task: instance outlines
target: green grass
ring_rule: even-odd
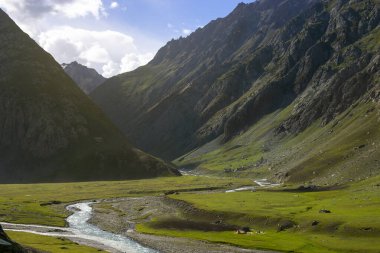
[[[215,145],[217,146],[210,152],[203,152],[202,147],[198,150],[189,153],[174,161],[179,166],[186,166],[189,164],[201,164],[200,166],[205,170],[212,173],[222,172],[225,169],[235,169],[247,167],[251,167],[265,155],[265,149],[263,147],[267,138],[272,132],[273,126],[278,126],[289,114],[291,110],[291,105],[283,110],[279,110],[271,114],[266,116],[246,132],[227,143],[222,146]],[[256,169],[254,174],[259,174],[262,172]]]
[[[40,250],[56,253],[87,253],[104,252],[104,251],[89,247],[80,245],[63,238],[59,238],[37,235],[29,233],[8,231],[7,233],[12,239],[20,244],[34,248]]]
[[[227,187],[244,185],[250,182],[248,179],[241,179],[193,177],[170,177],[166,178],[162,178],[142,180],[95,182],[76,183],[44,184],[0,185],[0,220],[13,223],[50,225],[55,226],[65,226],[65,219],[69,214],[63,207],[68,203],[84,200],[88,200],[143,195],[157,195],[169,190],[184,191],[209,188],[214,187]],[[64,202],[60,205],[44,206],[39,205],[54,200]]]
[[[338,252],[379,252],[380,244],[377,237],[364,238],[334,236],[323,234],[305,234],[301,232],[293,233],[280,233],[273,231],[267,231],[263,234],[258,234],[254,233],[245,235],[239,235],[231,231],[225,232],[213,232],[162,230],[158,231],[147,226],[142,225],[138,225],[138,230],[141,232],[153,234],[196,239],[217,243],[223,243],[246,248],[255,249],[275,250],[287,252],[327,253]]]
[[[380,235],[380,175],[373,178],[354,184],[343,189],[317,192],[302,192],[270,191],[200,194],[192,193],[182,193],[171,197],[191,203],[196,208],[213,213],[225,222],[239,226],[248,226],[257,231],[264,231],[264,234],[238,235],[232,231],[216,232],[210,232],[187,230],[161,229],[155,225],[159,220],[139,225],[137,229],[141,232],[162,235],[184,237],[226,243],[248,248],[256,248],[300,252],[380,252],[380,243],[378,239]],[[298,226],[282,232],[277,232],[277,224],[285,220],[293,220]],[[327,209],[332,212],[328,214],[319,213],[320,209]],[[319,221],[318,226],[311,226],[312,221]]]
[[[185,192],[192,189],[214,187],[233,187],[246,184],[250,181],[240,179],[228,178],[187,177],[113,182],[101,182],[54,184],[16,185],[0,185],[0,211],[2,220],[10,222],[42,224],[64,226],[64,218],[69,214],[64,211],[64,204],[55,206],[39,206],[45,201],[58,200],[67,203],[84,199],[110,198],[141,195],[156,195],[168,190],[181,190],[180,195],[169,195],[175,199],[182,200],[192,204],[196,208],[212,214],[227,223],[238,226],[249,226],[255,231],[264,231],[259,234],[237,235],[234,231],[206,232],[198,230],[174,229],[163,229],[153,225],[159,222],[159,218],[150,222],[137,225],[138,231],[146,233],[171,236],[191,238],[235,245],[246,248],[269,249],[283,251],[306,252],[380,252],[380,243],[377,239],[380,235],[380,175],[336,190],[316,192],[298,192],[278,191],[284,188],[265,191],[229,193],[213,192]],[[46,238],[38,236],[19,233],[10,233],[11,238],[20,243],[44,250],[49,250],[53,252],[61,252],[59,247],[66,247],[65,252],[92,252],[91,249],[80,249],[74,244],[54,238]],[[277,232],[277,224],[284,220],[292,220],[299,226],[283,232]],[[182,218],[196,221],[205,217],[194,217],[183,214]],[[330,214],[319,213],[320,208],[331,210]],[[321,223],[313,228],[310,223],[316,219]],[[369,231],[363,230],[370,227]]]
[[[284,174],[288,172],[289,178],[279,178],[294,183],[307,182],[318,185],[341,183],[365,179],[367,177],[378,174],[380,164],[377,158],[380,156],[380,137],[379,118],[380,108],[377,103],[361,101],[358,105],[354,105],[338,116],[328,124],[322,127],[320,119],[298,135],[275,136],[273,131],[289,116],[294,106],[293,104],[282,110],[266,116],[249,129],[229,142],[222,145],[214,141],[176,160],[177,165],[183,167],[194,165],[203,172],[220,176],[244,176],[254,178],[268,178],[279,179],[272,176],[277,172]],[[226,169],[237,169],[243,168],[242,172],[232,173],[225,173]],[[266,161],[262,164],[256,164],[262,158]],[[358,149],[363,144],[364,148]]]

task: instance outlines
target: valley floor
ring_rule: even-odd
[[[90,222],[107,231],[112,231],[113,233],[122,234],[135,240],[143,245],[157,250],[162,253],[202,253],[206,252],[211,253],[265,253],[270,251],[253,250],[238,248],[227,244],[211,243],[206,240],[198,240],[186,238],[156,235],[140,233],[135,230],[136,224],[151,221],[149,220],[164,216],[173,218],[180,214],[180,209],[184,204],[177,201],[171,201],[169,198],[161,196],[146,196],[144,197],[125,198],[110,200],[104,200],[99,204],[94,204],[94,214]]]
[[[380,176],[374,177],[355,183],[332,188],[309,188],[287,185],[269,189],[262,189],[257,185],[255,191],[233,192],[225,193],[229,190],[253,184],[252,180],[229,178],[211,178],[186,176],[179,178],[167,178],[118,182],[103,182],[60,184],[20,185],[0,185],[0,221],[58,226],[65,226],[65,218],[70,214],[64,209],[67,204],[84,200],[103,199],[103,201],[93,205],[94,213],[90,222],[105,230],[126,235],[143,244],[164,252],[206,252],[258,252],[257,249],[270,251],[301,252],[380,252],[380,243],[378,239],[380,235]],[[234,231],[248,226],[251,231],[245,234],[238,234]],[[17,240],[23,237],[16,234],[10,234]],[[52,245],[51,252],[59,252]],[[49,250],[49,245],[39,249]],[[247,249],[240,249],[235,246]]]

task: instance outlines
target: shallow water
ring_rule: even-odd
[[[89,203],[79,203],[72,205],[68,206],[67,209],[75,213],[66,219],[73,233],[78,234],[84,235],[89,237],[98,238],[98,242],[106,245],[126,253],[158,253],[158,251],[151,249],[147,248],[132,240],[124,236],[104,231],[88,222],[92,215],[92,208]]]
[[[159,253],[158,251],[145,247],[129,238],[124,236],[104,231],[88,222],[92,215],[92,210],[91,203],[76,203],[66,208],[74,213],[66,219],[69,225],[69,228],[64,228],[48,226],[1,223],[8,231],[15,231],[24,232],[47,236],[58,237],[63,237],[74,240],[77,239],[84,239],[94,243],[94,245],[104,245],[104,248],[111,252],[136,253]]]
[[[247,186],[234,189],[230,190],[227,190],[226,193],[230,193],[244,191],[254,191],[258,188],[268,188],[280,186],[282,184],[272,183],[270,182],[266,179],[257,179],[259,180],[254,180],[254,183],[258,185],[256,186]]]

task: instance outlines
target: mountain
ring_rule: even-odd
[[[378,116],[379,82],[380,4],[378,0],[330,0],[259,0],[249,4],[240,3],[228,16],[213,21],[186,37],[171,41],[161,48],[150,63],[131,72],[122,74],[109,79],[90,94],[92,98],[127,135],[132,142],[143,150],[167,159],[175,159],[180,166],[195,167],[205,173],[250,173],[260,176],[274,177],[278,180],[303,181],[318,179],[328,182],[329,175],[335,175],[334,182],[364,177],[378,172],[379,140]]]
[[[64,70],[75,82],[86,94],[88,94],[105,81],[106,79],[95,70],[96,69],[89,68],[75,61],[69,64],[63,63],[62,66]]]
[[[39,251],[31,249],[26,249],[16,243],[11,240],[3,230],[0,224],[0,252],[5,253],[39,253]]]
[[[47,53],[42,49],[9,18],[6,13],[0,10],[0,84],[0,183],[44,182],[98,180],[116,180],[131,178],[143,178],[164,175],[170,175],[176,172],[172,166],[161,161],[134,148],[128,142],[125,137],[111,122],[104,114],[76,85],[65,73],[60,65]]]

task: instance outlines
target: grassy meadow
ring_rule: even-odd
[[[62,226],[66,225],[64,219],[70,214],[63,209],[67,203],[83,200],[149,195],[159,195],[172,190],[179,191],[179,194],[170,195],[171,198],[189,203],[196,209],[205,212],[207,221],[213,224],[218,218],[227,224],[239,227],[249,226],[253,232],[246,234],[236,234],[234,230],[222,231],[209,231],[180,228],[161,227],[161,221],[157,219],[137,225],[137,230],[144,233],[190,238],[234,245],[246,248],[267,249],[290,252],[379,252],[380,244],[380,176],[375,177],[333,189],[310,192],[300,191],[289,185],[271,189],[248,192],[225,193],[221,191],[207,191],[211,188],[229,189],[253,183],[249,179],[219,178],[184,176],[185,177],[113,182],[97,182],[52,184],[0,185],[0,206],[1,220],[9,222]],[[79,246],[66,240],[22,233],[10,232],[11,238],[22,244],[52,252],[95,252],[91,248]],[[278,232],[278,225],[288,221],[294,222],[294,227]],[[184,213],[181,218],[185,221],[191,220],[195,222],[201,218],[204,223],[205,217],[195,217]],[[52,200],[63,202],[57,205],[43,205]],[[331,213],[319,213],[323,209],[331,211]],[[312,225],[317,220],[317,225]]]
[[[0,221],[13,223],[28,224],[34,224],[56,226],[65,226],[65,218],[70,214],[64,209],[67,204],[84,200],[89,200],[144,195],[155,195],[162,194],[167,191],[187,191],[237,187],[243,185],[251,184],[252,180],[233,178],[213,178],[185,176],[187,177],[174,177],[140,180],[97,182],[71,183],[41,184],[16,184],[0,185]],[[52,205],[45,205],[53,201],[58,201],[62,204]]]
[[[89,253],[104,252],[104,251],[89,247],[85,246],[79,245],[67,239],[50,237],[46,236],[42,236],[34,234],[29,233],[8,231],[7,233],[12,239],[16,241],[20,244],[44,251],[58,253]]]
[[[170,197],[191,203],[194,207],[212,213],[223,222],[241,227],[247,226],[252,229],[252,233],[244,234],[237,234],[232,231],[215,232],[198,230],[169,228],[162,225],[161,220],[156,220],[137,226],[140,232],[162,235],[182,237],[186,237],[214,242],[220,242],[248,248],[256,248],[292,252],[380,252],[380,246],[380,195],[380,177],[375,177],[340,189],[314,192],[305,192],[287,190],[283,191],[274,189],[265,191],[249,192],[200,194],[194,193],[182,193]],[[290,221],[295,225],[291,228],[279,232],[279,225],[284,224]],[[321,213],[320,210],[328,210],[332,213]],[[184,214],[183,221],[190,219]],[[197,217],[191,217],[194,221]],[[209,220],[214,223],[217,220]]]

